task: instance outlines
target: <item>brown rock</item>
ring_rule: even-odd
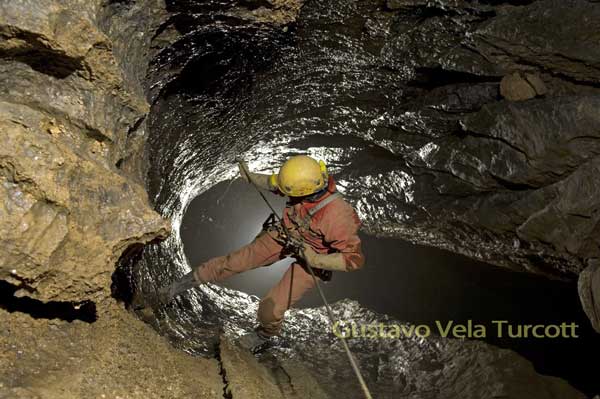
[[[144,242],[167,234],[170,226],[150,208],[143,188],[99,163],[74,150],[66,138],[49,135],[38,126],[18,123],[1,118],[3,109],[0,105],[0,139],[4,144],[0,149],[0,195],[4,200],[0,212],[0,278],[19,284],[23,283],[32,296],[45,300],[70,300],[99,299],[107,294],[114,265],[123,250],[133,243]]]
[[[100,302],[111,293],[109,288],[116,261],[127,246],[166,236],[170,227],[150,206],[144,188],[115,167],[117,160],[122,159],[132,150],[127,147],[129,129],[143,119],[149,107],[143,95],[131,89],[138,84],[126,84],[123,71],[112,51],[111,40],[97,24],[101,1],[58,0],[0,2],[0,157],[0,278],[22,287],[18,294],[45,300],[75,301],[92,300]],[[140,175],[138,171],[128,170],[131,175]]]
[[[220,345],[220,356],[222,369],[225,371],[228,384],[226,391],[234,398],[254,398],[273,399],[286,398],[293,399],[297,398],[326,399],[330,398],[305,366],[298,362],[290,361],[283,362],[278,368],[268,368],[261,364],[253,354],[247,350],[239,348],[222,337]]]
[[[586,269],[579,275],[578,286],[579,295],[583,308],[591,322],[594,329],[600,333],[600,263],[597,259],[591,262],[590,262]]]
[[[511,101],[524,101],[535,97],[537,93],[533,87],[517,72],[506,76],[505,75],[500,84],[500,92],[503,97]]]
[[[528,73],[526,73],[525,76],[526,81],[533,87],[536,92],[538,96],[542,96],[548,93],[548,90],[545,84],[539,76],[534,74]]]
[[[132,96],[125,86],[122,72],[112,52],[112,45],[109,39],[96,24],[95,16],[102,2],[95,0],[87,2],[75,0],[35,0],[3,2],[0,7],[0,55],[20,60],[47,74],[63,78],[75,74],[95,83],[100,88],[107,91],[113,90],[116,95],[136,109],[147,113],[148,106],[145,100],[138,96]]]
[[[151,328],[112,303],[110,307],[110,316],[90,324],[78,320],[71,322],[56,320],[35,319],[20,312],[11,313],[0,308],[0,323],[5,334],[0,334],[0,398],[29,399],[38,398],[42,399],[121,398],[126,399],[175,398],[199,398],[214,399],[223,398],[223,385],[216,360],[194,357],[174,348]]]

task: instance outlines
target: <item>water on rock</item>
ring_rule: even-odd
[[[159,213],[173,220],[173,235],[163,242],[146,246],[136,264],[134,279],[137,291],[151,292],[189,270],[180,231],[185,212],[192,200],[236,175],[235,157],[244,157],[255,172],[274,171],[289,155],[305,153],[324,160],[338,179],[340,190],[354,204],[364,222],[364,231],[374,236],[398,238],[449,250],[505,267],[572,281],[598,250],[592,232],[598,217],[595,201],[575,200],[594,197],[593,177],[598,153],[595,72],[588,59],[564,43],[581,31],[541,32],[543,26],[536,26],[538,37],[524,32],[516,37],[505,35],[526,12],[539,13],[549,27],[569,7],[569,16],[597,13],[599,9],[582,0],[524,2],[522,7],[512,7],[502,2],[439,1],[427,2],[329,0],[305,2],[295,20],[241,12],[237,2],[167,2],[167,10],[175,14],[161,33],[170,44],[155,55],[148,75],[152,108],[147,148],[149,194]],[[351,342],[376,397],[511,397],[584,397],[559,379],[541,376],[520,356],[480,342],[416,337],[391,341],[355,339]],[[257,299],[242,292],[211,285],[184,296],[171,305],[157,309],[151,322],[177,346],[192,353],[213,355],[222,334],[232,338],[253,327]],[[360,397],[340,347],[328,330],[323,308],[290,311],[282,343],[274,350],[280,362],[299,358],[331,396]],[[544,84],[543,97],[512,103],[500,97],[499,82],[516,69],[534,75],[529,81]],[[397,315],[385,308],[375,312],[347,299],[334,305],[336,315],[357,322],[417,320],[423,315]],[[530,43],[536,54],[522,54],[523,41],[550,34],[560,55],[554,59]],[[232,233],[232,242],[249,233],[243,229],[261,223],[258,214]],[[198,223],[224,223],[204,211]],[[592,393],[594,381],[580,380],[578,386]],[[537,54],[546,64],[533,64],[529,58]],[[594,24],[591,17],[578,26],[583,30]],[[575,294],[570,283],[560,295]],[[546,4],[553,12],[543,13]]]

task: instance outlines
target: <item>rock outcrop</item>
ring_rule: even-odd
[[[522,7],[508,7],[499,9],[496,16],[480,25],[474,33],[475,45],[478,52],[487,59],[493,62],[497,69],[505,71],[524,70],[543,70],[552,74],[579,82],[600,83],[600,49],[598,45],[598,32],[600,28],[598,4],[585,0],[541,0]]]
[[[0,278],[20,287],[19,295],[25,295],[46,301],[101,301],[110,295],[110,284],[116,261],[127,247],[166,235],[170,228],[168,223],[152,210],[139,177],[142,171],[123,171],[131,146],[131,142],[149,109],[138,81],[127,79],[123,66],[128,62],[127,55],[113,53],[113,43],[100,26],[101,1],[34,1],[20,0],[0,3],[0,136],[3,144],[0,149],[0,196],[3,200],[0,210]]]
[[[504,77],[500,83],[500,94],[505,98],[512,101],[522,101],[546,94],[547,90],[544,83],[538,76],[531,74],[526,74],[524,78],[518,73],[514,73]]]
[[[583,307],[593,326],[596,331],[600,331],[600,265],[597,260],[593,260],[581,274],[578,283],[579,293]]]
[[[149,33],[159,20],[152,15],[164,13],[164,4],[156,2],[157,7],[138,6],[113,19],[116,5],[101,1],[58,0],[50,1],[17,0],[0,2],[0,211],[0,350],[0,398],[111,398],[186,397],[223,398],[223,385],[216,360],[195,358],[176,350],[150,328],[128,313],[111,298],[111,279],[117,260],[126,249],[168,235],[171,225],[152,209],[143,185],[145,163],[141,154],[145,138],[145,117],[149,110],[141,83],[147,64]],[[148,31],[131,32],[138,27],[132,21],[145,25]]]
[[[597,117],[600,52],[597,33],[600,9],[597,3],[584,0],[541,0],[495,5],[470,3],[458,1],[420,2],[389,1],[388,6],[398,12],[403,21],[417,22],[408,33],[402,32],[387,44],[388,58],[396,66],[417,67],[416,84],[424,89],[421,99],[383,125],[387,129],[416,134],[417,138],[398,136],[382,144],[393,153],[407,159],[407,168],[400,172],[404,182],[391,197],[401,204],[375,208],[357,194],[372,188],[366,184],[356,190],[357,201],[370,212],[373,233],[403,236],[410,240],[435,245],[517,270],[522,270],[573,280],[599,255],[598,176],[600,121]],[[594,288],[586,274],[583,301],[590,310],[589,297]],[[390,219],[381,222],[381,215],[395,215],[403,221],[399,226]],[[499,83],[500,99],[489,87]],[[383,184],[388,188],[396,177],[389,175]],[[409,62],[401,60],[400,56],[408,56]],[[448,35],[460,38],[448,41]]]
[[[279,363],[276,358],[270,355],[265,355],[263,361],[259,361],[252,353],[233,344],[227,338],[222,337],[219,347],[219,359],[225,384],[225,394],[233,398],[289,399],[311,398],[316,399],[327,399],[331,397],[325,391],[310,371],[298,360]]]
[[[597,43],[593,44],[600,8],[597,4],[583,0],[563,1],[543,0],[525,3],[521,6],[478,4],[456,1],[422,2],[387,2],[394,13],[382,47],[386,62],[406,75],[417,89],[417,97],[411,105],[402,105],[377,122],[373,142],[406,162],[406,167],[369,179],[349,192],[362,207],[368,231],[442,247],[503,266],[574,280],[588,260],[596,257],[598,249],[598,203],[593,176],[599,152],[598,144],[600,124],[595,111],[600,93],[597,87],[599,56]],[[372,190],[389,199],[376,206],[359,194]],[[393,194],[377,187],[394,187]],[[398,27],[398,20],[411,27]]]
[[[111,318],[103,317],[91,325],[79,320],[71,322],[33,318],[23,313],[9,313],[0,308],[0,321],[2,327],[0,337],[0,397],[15,399],[48,399],[117,398],[137,399],[154,398],[203,398],[212,399],[223,398],[223,385],[216,359],[199,359],[174,349],[169,343],[133,316],[111,305]]]
[[[596,111],[600,94],[598,87],[600,58],[596,32],[600,9],[597,3],[581,0],[560,1],[540,0],[513,5],[448,1],[388,1],[393,17],[379,15],[380,34],[371,38],[381,45],[385,63],[405,76],[417,88],[413,104],[401,105],[374,122],[369,142],[389,150],[390,161],[376,173],[366,177],[346,193],[359,205],[368,231],[441,247],[510,268],[570,280],[575,280],[589,261],[597,258],[599,245],[597,175],[600,126]],[[366,198],[365,191],[381,200],[376,204]],[[403,167],[396,166],[394,158],[406,161]]]

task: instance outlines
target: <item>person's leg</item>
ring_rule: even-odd
[[[207,261],[194,270],[194,275],[197,280],[204,282],[215,282],[223,280],[235,274],[262,266],[268,265],[282,259],[282,251],[283,247],[272,238],[267,232],[263,232],[251,243],[227,255],[213,258]]]
[[[293,263],[288,269],[278,284],[274,286],[260,302],[258,312],[258,317],[261,328],[267,335],[276,335],[279,333],[284,316],[286,310],[298,301],[309,290],[313,288],[315,284],[313,279],[309,272],[305,271],[299,264]]]

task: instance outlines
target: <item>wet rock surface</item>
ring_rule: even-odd
[[[233,159],[243,155],[255,171],[270,172],[292,153],[305,152],[325,160],[338,179],[340,189],[359,212],[367,232],[443,248],[512,269],[572,280],[598,256],[597,236],[598,86],[597,3],[581,0],[497,1],[278,1],[144,1],[18,0],[0,3],[0,199],[0,278],[18,289],[16,295],[47,301],[97,302],[101,317],[92,324],[55,322],[2,311],[0,394],[11,397],[160,397],[166,389],[171,397],[198,397],[294,395],[361,397],[338,344],[328,329],[323,308],[291,312],[283,338],[259,363],[219,340],[222,335],[233,339],[253,327],[257,300],[240,292],[209,286],[141,316],[180,349],[197,355],[220,356],[220,361],[195,359],[171,351],[161,340],[107,300],[115,262],[121,259],[115,296],[152,292],[189,269],[177,231],[190,199],[236,174]],[[561,379],[541,376],[521,356],[480,342],[435,338],[350,341],[376,397],[463,398],[502,397],[579,398],[584,396]],[[394,321],[347,300],[334,305],[338,317],[359,322]],[[518,72],[532,89],[516,102],[501,99],[500,80]],[[580,291],[585,308],[595,324],[596,273],[590,268],[581,278]],[[312,388],[295,380],[316,381]]]
[[[580,44],[593,39],[585,32],[593,32],[598,5],[583,0],[564,2],[551,1],[519,2],[519,6],[455,1],[415,2],[381,2],[309,4],[303,7],[297,23],[286,30],[264,28],[260,30],[246,21],[230,22],[238,28],[205,25],[195,30],[188,24],[184,36],[156,55],[149,76],[154,92],[157,136],[177,144],[177,150],[149,150],[157,165],[150,173],[150,190],[163,214],[176,216],[194,193],[204,191],[210,184],[230,177],[233,153],[244,154],[261,170],[274,170],[284,157],[295,151],[308,151],[325,159],[341,181],[343,192],[357,207],[369,233],[402,238],[419,243],[441,247],[502,266],[572,280],[582,271],[587,260],[597,256],[596,219],[594,187],[586,183],[598,152],[598,123],[594,109],[598,96],[592,59],[597,46]],[[203,137],[165,131],[169,128],[206,131]],[[194,113],[175,115],[174,109],[186,109],[188,100],[199,106]],[[193,160],[185,154],[195,147],[204,147],[204,154]],[[177,196],[168,186],[188,186],[190,191]],[[212,13],[201,8],[193,18],[199,21]],[[216,167],[202,163],[202,157],[218,160]],[[244,145],[232,138],[245,133]],[[183,94],[181,98],[165,97],[177,91]],[[506,96],[518,103],[501,99],[502,86]],[[224,145],[230,148],[226,153],[218,150]],[[209,43],[223,42],[220,49]]]
[[[423,339],[415,334],[411,337],[374,339],[367,337],[349,339],[350,346],[362,365],[374,396],[382,398],[410,397],[419,398],[482,398],[486,397],[529,398],[585,398],[561,379],[541,376],[534,371],[531,364],[513,352],[499,349],[477,341],[449,339],[432,336]],[[286,336],[299,357],[317,372],[316,378],[321,381],[344,379],[347,383],[343,385],[324,384],[332,397],[361,397],[360,391],[349,367],[331,367],[332,364],[345,365],[347,361],[338,340],[330,332],[324,307],[316,310],[294,312]],[[403,325],[409,330],[409,325],[369,311],[352,301],[341,301],[334,305],[333,310],[337,319],[345,321],[348,325]],[[318,330],[325,331],[329,330],[329,334],[318,334]],[[326,357],[318,355],[326,353]]]
[[[529,362],[512,351],[498,348],[479,341],[442,338],[435,334],[425,337],[418,336],[411,325],[367,310],[355,301],[345,300],[331,305],[335,318],[342,321],[336,331],[343,332],[355,325],[355,336],[348,339],[349,346],[361,366],[364,377],[374,397],[383,398],[411,397],[416,398],[477,398],[497,396],[511,398],[586,398],[584,394],[576,390],[560,378],[543,376],[536,372]],[[258,355],[259,366],[251,355],[227,344],[220,349],[221,361],[226,372],[226,382],[235,398],[236,388],[241,397],[271,397],[277,391],[283,397],[293,397],[301,392],[312,392],[311,397],[331,397],[362,398],[363,394],[356,380],[339,340],[333,333],[325,309],[321,308],[288,311],[282,336],[267,350]],[[253,325],[258,299],[236,291],[211,285],[196,290],[165,309],[159,310],[157,328],[168,334],[173,343],[186,351],[213,351],[214,346],[204,346],[209,342],[219,342],[218,334],[222,331],[230,342],[236,340]],[[375,326],[383,332],[380,338],[372,338],[372,330],[361,330],[361,326]],[[393,325],[414,333],[391,335]],[[214,306],[223,311],[223,320],[216,322]],[[182,312],[187,314],[185,322],[178,318]],[[227,359],[236,359],[237,364],[232,367]],[[195,308],[195,313],[189,313],[190,305]],[[307,379],[315,384],[306,384]]]
[[[500,10],[495,17],[484,23],[474,32],[476,47],[479,52],[503,70],[528,69],[538,70],[543,69],[555,75],[582,82],[594,83],[599,81],[599,64],[600,50],[597,45],[600,8],[594,2],[583,0],[551,1],[535,1],[525,7],[507,7]]]
[[[489,37],[512,30],[510,12],[520,17],[530,11],[545,21],[535,25],[539,35],[554,35],[551,26],[560,19],[561,5],[549,1],[508,3],[452,1],[395,2],[333,1],[304,3],[294,24],[257,24],[254,19],[231,18],[232,4],[178,2],[168,46],[155,54],[148,75],[152,108],[147,152],[150,160],[148,185],[150,196],[160,213],[173,219],[174,234],[162,243],[147,246],[130,268],[135,291],[150,293],[190,269],[177,232],[189,201],[217,184],[236,176],[235,157],[245,157],[254,171],[271,172],[290,154],[307,153],[326,161],[344,193],[360,213],[366,232],[444,248],[511,269],[574,281],[586,259],[596,257],[594,186],[591,182],[598,124],[593,110],[599,94],[593,80],[575,77],[574,70],[589,70],[587,61],[575,60],[559,75],[554,59],[540,55],[540,64],[520,63],[525,57],[517,40],[500,54],[489,49]],[[408,344],[355,341],[354,346],[372,388],[379,396],[436,397],[479,397],[499,395],[510,397],[582,397],[560,380],[541,378],[523,358],[479,342],[430,339]],[[210,285],[145,315],[158,331],[168,336],[176,346],[190,352],[212,355],[222,332],[234,338],[254,327],[256,300],[244,294]],[[355,381],[334,339],[328,334],[322,309],[291,312],[284,338],[275,351],[279,365],[289,359],[303,359],[322,386],[345,390],[333,381]],[[532,91],[520,102],[504,100],[499,90],[502,78],[518,72]],[[380,317],[355,304],[337,303],[338,313],[365,322]],[[570,13],[591,13],[589,2],[572,2]],[[465,385],[455,383],[454,365],[460,364]],[[595,23],[585,18],[579,25],[580,34]],[[342,393],[346,397],[361,397],[355,386]],[[544,4],[559,11],[539,12]],[[525,37],[528,24],[521,23],[518,27]],[[182,19],[185,8],[194,15]],[[431,357],[424,361],[420,356],[431,351]]]
[[[600,330],[600,298],[597,293],[600,292],[600,265],[596,262],[591,262],[588,266],[580,275],[578,283],[579,294],[581,299],[584,310],[588,316],[593,326],[597,331]]]

